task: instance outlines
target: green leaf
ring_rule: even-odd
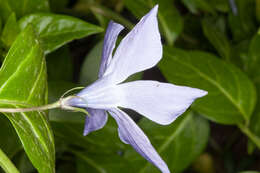
[[[51,122],[53,128],[54,134],[56,139],[60,140],[63,144],[72,145],[83,148],[84,149],[89,152],[93,153],[106,154],[113,154],[117,152],[118,150],[123,149],[125,145],[119,140],[117,130],[117,126],[115,122],[113,121],[111,117],[109,117],[107,124],[100,130],[93,132],[86,136],[83,136],[84,122],[85,121],[74,123],[76,122],[62,122],[62,123],[58,121],[54,122],[55,121]]]
[[[46,58],[47,64],[48,77],[48,81],[54,81],[61,80],[68,81],[72,81],[73,77],[73,60],[71,56],[70,57],[70,52],[68,46],[64,46],[49,54],[48,55]]]
[[[208,121],[204,119],[199,116],[192,113],[187,113],[176,120],[175,122],[168,126],[162,126],[155,123],[147,119],[142,119],[139,124],[139,125],[145,132],[155,148],[160,155],[167,164],[170,170],[171,171],[177,173],[181,172],[191,164],[200,154],[205,148],[208,140],[210,130]],[[138,173],[147,173],[160,172],[153,165],[146,161],[140,156],[131,148],[130,151],[126,152],[126,158],[135,163],[130,163],[137,166]],[[143,164],[138,163],[142,162]]]
[[[96,44],[85,58],[80,73],[80,84],[84,86],[86,86],[92,83],[98,79],[99,65],[100,67],[103,44],[103,41],[101,41]],[[143,74],[143,72],[139,72],[129,77],[126,81],[130,81],[139,80],[142,78]]]
[[[2,36],[1,35],[2,39],[1,37],[3,43],[4,43],[6,47],[10,47],[16,38],[20,31],[19,30],[19,29],[16,19],[15,13],[12,13],[7,20],[7,21],[3,29]]]
[[[19,173],[19,172],[15,166],[14,165],[5,154],[0,148],[0,165],[6,173]]]
[[[6,57],[0,70],[0,107],[10,107],[14,108],[31,107],[46,104],[47,89],[46,84],[46,67],[44,55],[42,50],[31,26],[28,26],[17,38],[10,49]],[[46,112],[27,112],[25,113],[7,113],[5,114],[11,122],[17,132],[27,154],[33,164],[38,170],[41,173],[53,173],[54,171],[55,153],[53,135],[48,122]]]
[[[79,112],[72,112],[60,109],[51,109],[53,110],[49,110],[49,117],[50,121],[55,122],[63,123],[67,122],[74,123],[80,123],[84,122],[85,116],[84,118],[85,115]],[[48,82],[49,94],[49,103],[51,103],[55,102],[60,99],[61,96],[67,91],[73,88],[78,87],[79,86],[75,84],[70,82],[64,81],[59,81],[58,80],[54,81]],[[76,92],[80,91],[78,90],[74,91]],[[70,93],[71,96],[74,93]]]
[[[51,52],[65,44],[75,39],[77,39],[85,37],[93,34],[98,33],[103,31],[103,29],[97,26],[88,23],[79,19],[70,16],[50,14],[46,13],[41,13],[37,14],[34,14],[26,16],[19,21],[20,28],[22,29],[24,28],[30,23],[34,26],[37,33],[39,35],[40,41],[46,54]]]
[[[260,173],[259,171],[241,171],[243,172],[238,172],[241,173]]]
[[[210,119],[219,123],[228,124],[235,124],[244,122],[248,123],[255,106],[256,100],[256,92],[253,84],[243,72],[233,65],[222,61],[213,55],[204,52],[196,51],[187,51],[166,47],[164,50],[164,57],[159,66],[162,72],[169,82],[179,85],[183,85],[201,89],[208,91],[208,95],[196,101],[193,108],[198,111],[203,115]]]
[[[109,172],[118,173],[123,171],[121,170],[125,170],[122,172],[127,173],[132,173],[133,171],[133,167],[129,165],[128,161],[126,161],[123,157],[118,154],[114,153],[113,155],[109,154],[96,154],[90,153],[74,152],[77,157],[77,172],[80,173],[84,172],[87,170],[92,173],[111,173]]]
[[[39,12],[48,12],[49,10],[49,5],[48,0],[9,0],[1,0],[0,3],[0,13],[4,20],[8,20],[7,19],[11,14],[13,12],[15,13],[18,18],[19,18],[27,14]]]
[[[158,18],[161,25],[162,31],[169,45],[172,45],[177,38],[181,32],[183,27],[183,21],[177,9],[176,9],[172,0],[150,0],[152,1],[146,0],[138,0],[134,1],[130,0],[124,0],[125,4],[128,9],[138,18],[140,18],[148,12],[155,4],[159,4]]]
[[[223,32],[219,29],[213,21],[213,20],[209,18],[204,18],[206,19],[202,20],[202,26],[204,34],[210,42],[215,48],[221,57],[227,60],[230,60],[231,52],[231,47],[229,42],[227,38]]]
[[[8,119],[2,114],[0,116],[0,125],[1,129],[0,134],[0,139],[3,139],[1,140],[0,141],[0,147],[6,154],[9,158],[12,158],[15,154],[21,150],[22,150],[22,146],[16,133],[14,129]]]
[[[234,15],[233,13],[230,13],[228,17],[229,26],[233,36],[233,39],[236,41],[240,41],[252,36],[256,32],[255,15],[254,10],[255,12],[255,0],[245,0],[247,1],[241,0],[236,0],[236,3],[238,11],[238,15]]]
[[[260,61],[260,35],[258,34],[254,36],[250,43],[249,48],[249,52],[248,56],[246,60],[246,71],[250,77],[251,77],[254,82],[259,83],[260,83],[260,71],[259,67]]]
[[[198,13],[198,10],[201,10],[212,14],[216,14],[215,13],[214,5],[213,7],[209,0],[182,0],[182,1],[187,8],[193,13]]]

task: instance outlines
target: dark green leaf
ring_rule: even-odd
[[[103,41],[98,42],[85,58],[85,60],[83,63],[80,74],[80,84],[83,84],[81,85],[86,86],[92,83],[98,79],[99,65],[100,67],[101,57],[102,53]],[[143,72],[139,72],[141,73],[137,73],[129,77],[126,81],[130,81],[139,80],[142,78]]]
[[[0,13],[2,17],[6,20],[10,16],[12,12],[14,12],[18,18],[19,18],[27,14],[39,12],[48,12],[49,10],[49,5],[48,0],[9,0],[1,0],[0,3]]]
[[[0,141],[0,148],[6,153],[9,158],[12,158],[18,151],[22,150],[22,146],[16,133],[10,122],[8,120],[2,113],[0,116],[0,125],[1,129],[0,134],[0,139],[3,139],[1,140]]]
[[[221,57],[227,60],[229,60],[231,55],[231,47],[229,42],[227,38],[224,33],[220,30],[212,20],[213,19],[207,18],[202,21],[202,26],[204,34],[210,42],[215,48],[218,52]]]
[[[52,122],[52,125],[54,133],[56,138],[60,140],[64,143],[77,146],[83,148],[89,152],[102,154],[111,154],[115,153],[120,149],[124,148],[125,145],[119,140],[117,133],[117,126],[115,122],[110,118],[109,119],[107,123],[103,129],[93,132],[86,136],[83,136],[84,122],[85,121],[74,123],[56,122]]]
[[[158,152],[165,161],[169,167],[170,171],[177,173],[182,172],[186,168],[196,159],[206,146],[208,140],[209,134],[209,122],[199,116],[195,115],[191,113],[187,113],[181,117],[176,120],[175,122],[168,126],[164,126],[158,125],[151,121],[147,119],[142,119],[139,124],[141,128],[145,131],[147,135]],[[146,161],[140,156],[132,149],[125,155],[130,161],[134,162],[133,165],[135,165],[139,173],[148,173],[159,172],[153,165]],[[137,163],[141,162],[145,164]]]
[[[75,39],[78,39],[93,34],[98,33],[103,31],[103,29],[97,26],[88,23],[79,19],[69,16],[61,15],[57,15],[45,13],[41,13],[39,14],[34,14],[26,16],[19,21],[20,28],[22,29],[24,28],[30,23],[34,26],[36,31],[39,35],[40,41],[43,46],[44,51],[45,53],[49,53],[60,47],[65,44]]]
[[[246,70],[248,74],[252,79],[254,82],[259,83],[260,83],[260,67],[259,69],[260,61],[260,35],[258,34],[254,36],[250,43],[249,49],[249,53],[247,58],[246,61]]]
[[[111,173],[119,173],[123,171],[125,173],[132,173],[133,171],[133,165],[129,165],[129,164],[123,157],[118,154],[114,153],[113,155],[109,154],[99,154],[87,153],[77,152],[74,154],[78,157],[77,162],[77,172],[80,173],[84,172],[87,170],[92,173]]]
[[[68,122],[73,123],[80,123],[84,122],[84,118],[85,119],[83,114],[79,112],[73,112],[67,111],[60,109],[51,109],[53,110],[49,110],[49,117],[50,121],[62,123]],[[67,91],[73,88],[77,87],[79,86],[75,84],[70,82],[62,81],[53,81],[48,83],[49,93],[49,102],[51,103],[55,102],[60,99],[61,96]],[[80,90],[78,90],[74,92],[78,92]],[[70,95],[72,94],[71,92]]]
[[[173,44],[182,30],[183,26],[183,22],[181,17],[177,9],[176,9],[172,0],[151,0],[153,1],[145,0],[140,0],[134,1],[130,0],[126,0],[124,1],[126,6],[136,17],[140,18],[148,12],[155,4],[159,4],[158,18],[161,25],[162,30],[167,41],[169,45]]]
[[[26,107],[30,107],[42,105],[46,103],[47,90],[46,83],[46,67],[44,55],[42,50],[31,26],[28,26],[17,38],[10,49],[0,70],[0,103],[1,107],[11,107],[15,108]],[[53,173],[54,171],[55,154],[53,136],[47,118],[47,114],[44,112],[29,112],[25,113],[19,113],[5,114],[11,122],[20,138],[26,152],[34,166],[37,168],[40,173]]]
[[[252,36],[256,31],[255,20],[255,12],[254,14],[255,8],[255,1],[253,0],[245,0],[247,1],[241,0],[235,0],[236,3],[238,11],[238,15],[234,15],[233,13],[230,13],[228,18],[229,22],[229,24],[233,37],[234,40],[236,41],[240,41],[247,38]]]
[[[175,84],[189,86],[202,89],[208,91],[208,95],[196,101],[193,107],[208,118],[219,123],[232,124],[240,123],[244,121],[248,123],[255,106],[256,100],[256,94],[254,85],[243,72],[233,65],[222,61],[210,54],[197,51],[190,52],[178,49],[164,48],[164,57],[159,66],[165,77],[171,82]]]
[[[2,39],[1,37],[3,43],[4,43],[6,47],[10,47],[16,38],[20,31],[19,32],[19,27],[17,23],[15,13],[12,13],[7,20],[3,29],[2,35]]]
[[[46,58],[47,64],[48,77],[48,81],[62,80],[67,81],[72,81],[73,77],[73,60],[71,56],[70,57],[70,52],[68,46],[64,46],[49,54],[48,55]]]
[[[215,11],[214,6],[211,5],[209,0],[182,0],[182,1],[192,13],[196,13],[199,11],[197,10],[201,10],[212,14],[215,14]]]

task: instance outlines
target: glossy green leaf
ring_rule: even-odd
[[[16,38],[20,31],[19,32],[19,27],[17,23],[15,13],[12,13],[7,20],[7,22],[6,22],[4,27],[3,30],[1,38],[3,43],[4,43],[6,47],[10,47]]]
[[[18,18],[19,18],[27,14],[39,12],[48,12],[49,10],[49,4],[48,0],[9,0],[1,0],[0,3],[0,13],[2,17],[6,20],[10,16],[12,12],[14,12]]]
[[[215,48],[221,57],[227,60],[229,60],[231,55],[231,47],[229,42],[227,38],[223,32],[217,27],[213,20],[209,18],[205,18],[202,22],[202,26],[204,34],[210,42]]]
[[[88,36],[93,34],[98,33],[103,31],[103,29],[97,26],[88,23],[79,19],[70,16],[50,14],[46,13],[41,13],[39,14],[34,14],[26,16],[19,21],[20,28],[22,29],[26,27],[29,23],[33,25],[34,26],[36,31],[39,35],[40,41],[43,47],[45,53],[49,53],[60,47],[65,44],[75,39],[77,39]]]
[[[0,165],[6,173],[19,173],[19,172],[12,162],[11,161],[5,154],[1,149],[0,147]]]
[[[169,82],[179,85],[183,85],[202,89],[208,91],[208,95],[197,100],[194,105],[194,109],[198,111],[210,119],[219,123],[228,124],[235,124],[244,122],[248,123],[255,106],[256,100],[256,92],[253,84],[243,72],[233,65],[222,61],[213,55],[204,52],[196,51],[187,51],[166,47],[164,50],[164,57],[159,66],[162,72]]]
[[[175,122],[168,126],[162,126],[155,123],[147,119],[143,119],[139,122],[139,126],[144,130],[150,140],[157,151],[167,164],[171,172],[180,173],[192,163],[199,155],[205,148],[208,141],[209,133],[209,125],[208,121],[204,119],[199,116],[192,113],[187,113],[176,120]],[[131,150],[129,146],[129,150],[125,155],[127,159],[133,162],[132,165],[136,165],[136,172],[141,173],[149,173],[160,172],[152,164],[146,161],[140,156],[131,148]]]
[[[158,17],[162,31],[168,43],[168,44],[172,45],[177,38],[180,33],[181,33],[183,26],[183,22],[181,16],[178,11],[175,7],[173,1],[171,0],[151,0],[153,1],[145,0],[140,0],[134,1],[130,0],[126,0],[124,1],[126,6],[136,17],[140,18],[148,12],[155,4],[159,5]]]
[[[10,49],[0,70],[0,107],[11,107],[15,108],[22,107],[30,107],[42,105],[46,103],[47,90],[46,83],[46,67],[44,55],[42,50],[31,26],[28,26],[17,38]],[[19,113],[5,114],[11,122],[15,129],[21,141],[28,156],[33,164],[38,170],[41,173],[53,173],[54,171],[55,153],[53,137],[47,118],[47,114],[44,112],[27,112],[25,113]]]

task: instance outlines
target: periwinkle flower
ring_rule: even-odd
[[[118,35],[124,26],[110,21],[105,35],[102,55],[102,59],[98,76],[98,80],[77,94],[78,98],[72,98],[66,104],[70,106],[77,107],[86,108],[90,115],[86,117],[84,135],[102,128],[107,123],[107,112],[115,119],[118,125],[118,131],[120,139],[125,143],[132,145],[133,148],[146,159],[160,169],[164,173],[170,172],[167,166],[153,147],[147,137],[143,132],[136,124],[126,113],[119,109],[119,107],[131,109],[143,115],[149,119],[159,124],[166,125],[171,123],[189,107],[195,99],[203,96],[207,94],[205,91],[198,89],[153,81],[146,81],[142,80],[131,82],[121,83],[131,75],[150,68],[156,65],[162,57],[162,46],[161,39],[158,27],[157,17],[158,5],[156,5],[149,13],[145,15],[133,29],[125,37],[119,45],[113,56],[112,54],[116,41]]]

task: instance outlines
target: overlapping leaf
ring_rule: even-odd
[[[38,106],[46,103],[47,90],[46,83],[46,67],[44,55],[42,50],[31,26],[28,26],[17,38],[10,49],[0,70],[0,107],[8,107],[17,108]],[[11,122],[15,129],[21,141],[26,152],[34,166],[37,168],[40,173],[51,173],[55,172],[54,168],[55,156],[53,135],[48,122],[46,112],[28,112],[26,113],[11,113],[5,114]]]
[[[126,6],[136,17],[141,18],[145,13],[149,11],[149,9],[153,7],[155,4],[159,4],[160,8],[159,7],[158,18],[161,25],[162,31],[164,34],[168,43],[169,44],[173,44],[182,30],[183,26],[183,22],[181,17],[178,11],[175,7],[172,0],[151,0],[153,1],[145,0],[140,0],[134,1],[130,0],[126,0],[124,1]]]
[[[19,21],[20,27],[21,29],[25,28],[28,24],[32,24],[34,26],[36,31],[39,36],[40,41],[43,46],[44,51],[45,53],[49,53],[67,43],[75,39],[77,39],[93,34],[104,31],[103,30],[103,29],[97,26],[88,23],[76,18],[70,16],[50,14],[48,13],[42,13],[38,14],[33,14],[26,16]]]
[[[27,14],[38,12],[48,12],[49,10],[49,4],[48,0],[9,0],[1,0],[0,3],[0,14],[5,20],[10,16],[13,11],[17,16],[19,18]]]
[[[198,100],[194,106],[195,109],[210,119],[217,122],[227,124],[233,124],[240,123],[244,121],[248,123],[255,106],[256,100],[256,94],[254,85],[243,72],[233,65],[223,62],[216,57],[210,54],[198,51],[188,52],[183,50],[170,48],[164,48],[164,57],[160,64],[160,68],[166,78],[171,82],[175,84],[184,85],[202,89],[208,91],[208,95]]]
[[[188,113],[177,119],[174,123],[168,126],[163,126],[155,124],[149,120],[143,118],[139,124],[139,126],[144,130],[159,154],[160,154],[167,164],[172,172],[178,173],[181,172],[190,165],[192,161],[198,157],[205,147],[207,143],[209,135],[209,125],[208,121],[204,119],[199,116],[192,113]],[[153,165],[146,161],[140,156],[132,149],[128,149],[132,151],[126,152],[126,158],[132,162],[131,164],[135,165],[136,172],[141,173],[149,173],[160,172]]]

